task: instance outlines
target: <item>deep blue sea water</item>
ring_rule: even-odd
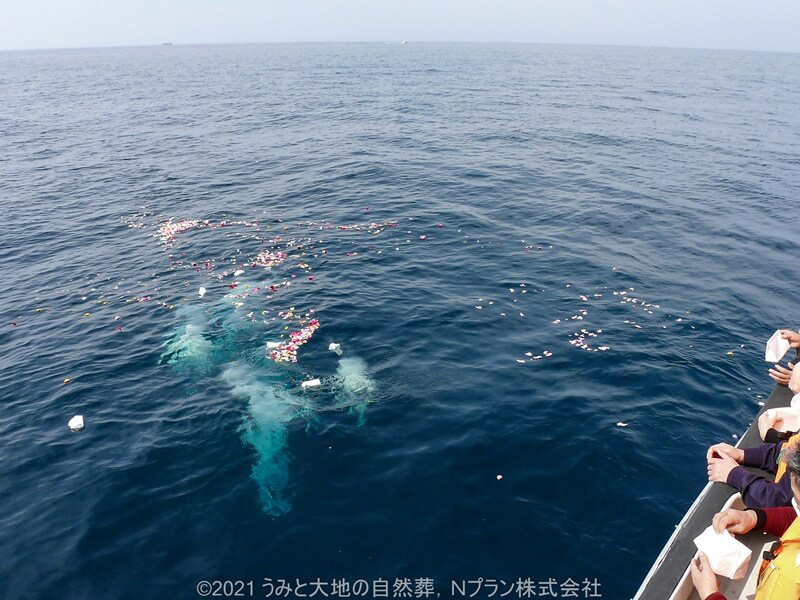
[[[744,430],[770,388],[762,345],[776,327],[797,326],[798,191],[800,187],[800,55],[766,53],[527,45],[323,44],[315,45],[183,46],[0,53],[0,206],[4,214],[0,247],[0,598],[195,598],[199,580],[252,580],[259,598],[264,580],[389,580],[429,577],[442,597],[450,596],[451,580],[600,580],[603,598],[630,598],[673,528],[705,482],[704,448]],[[321,323],[293,363],[271,361],[266,346],[307,325]],[[200,221],[171,240],[158,237],[168,219]],[[263,251],[289,256],[270,269],[256,258]],[[85,430],[72,434],[66,423],[75,413],[85,416]],[[303,391],[300,382],[320,377],[321,389]],[[342,357],[327,349],[340,342]]]

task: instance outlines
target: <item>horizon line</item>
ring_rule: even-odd
[[[754,52],[784,54],[800,54],[800,50],[788,50],[717,47],[654,45],[575,42],[494,41],[450,40],[384,40],[324,40],[278,41],[229,42],[169,42],[171,41],[135,44],[72,46],[33,47],[13,48],[0,48],[0,52],[34,52],[43,51],[142,48],[148,48],[166,46],[214,46],[257,45],[299,45],[322,44],[469,44],[496,45],[502,44],[511,45],[569,46],[658,49],[691,50],[734,52]]]

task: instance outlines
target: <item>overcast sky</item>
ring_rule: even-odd
[[[768,50],[800,52],[800,0],[553,0],[0,0],[0,49],[44,48],[175,43],[287,42],[300,41],[481,41],[641,45]]]

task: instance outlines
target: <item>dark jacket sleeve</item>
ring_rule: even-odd
[[[748,507],[755,508],[780,507],[790,506],[793,495],[789,476],[785,476],[777,483],[770,482],[763,476],[751,473],[742,467],[736,467],[728,474],[727,483],[741,493],[744,504]]]
[[[744,456],[741,464],[745,466],[755,467],[769,472],[774,474],[777,470],[777,458],[782,447],[782,443],[766,443],[752,448],[746,448],[743,450]]]
[[[765,434],[764,438],[764,442],[769,443],[779,443],[787,440],[798,432],[794,431],[779,431],[773,428],[769,428]]]

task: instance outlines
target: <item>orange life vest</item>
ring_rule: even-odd
[[[800,600],[800,518],[797,518],[784,533],[777,545],[762,563],[759,574],[755,600]]]

